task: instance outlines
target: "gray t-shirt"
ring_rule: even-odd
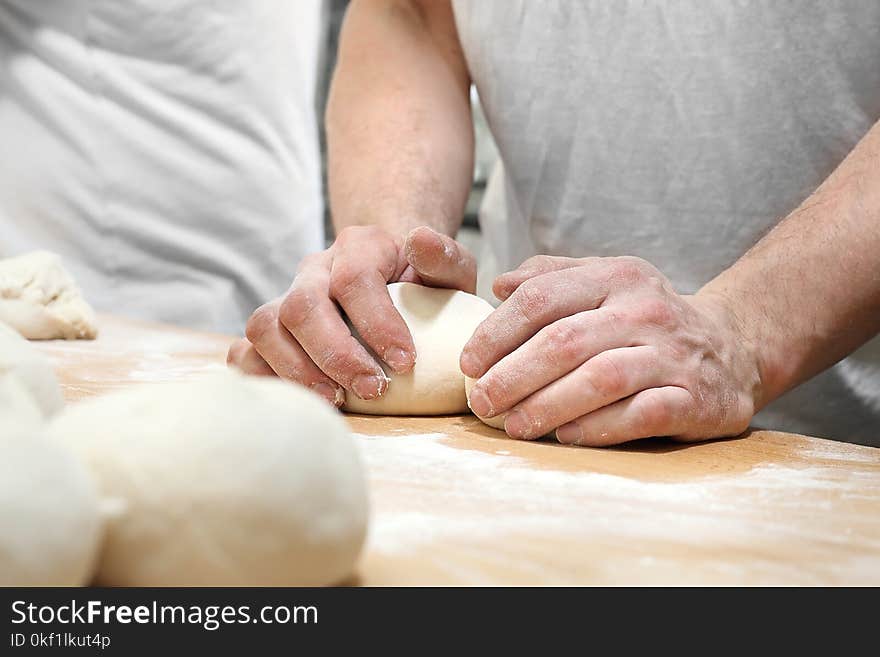
[[[795,3],[766,0],[586,0],[580,1],[454,0],[456,23],[470,70],[502,159],[492,178],[480,218],[486,242],[480,286],[485,293],[493,276],[538,253],[577,256],[637,255],[663,270],[681,293],[692,293],[731,264],[804,199],[831,173],[880,116],[880,3],[875,0],[803,0]],[[853,356],[773,403],[755,419],[755,425],[880,446],[880,342],[876,339]]]

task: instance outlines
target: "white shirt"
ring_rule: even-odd
[[[91,303],[100,311],[239,333],[250,311],[285,290],[302,255],[323,248],[322,203],[315,95],[325,16],[323,0],[35,0],[0,0],[0,257],[40,248],[59,252]]]

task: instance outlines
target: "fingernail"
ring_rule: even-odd
[[[470,408],[477,416],[488,417],[492,417],[494,414],[492,406],[488,397],[483,391],[476,388],[473,388],[471,392],[469,400]]]
[[[583,434],[579,424],[572,422],[559,427],[556,431],[556,438],[560,443],[569,444],[577,444],[582,440]]]
[[[374,399],[382,395],[385,391],[387,387],[388,381],[387,377],[381,377],[373,375],[365,375],[356,378],[352,384],[353,392],[360,398],[364,400]]]
[[[514,438],[523,438],[527,437],[532,427],[531,422],[526,413],[521,410],[515,410],[508,413],[505,419],[504,426],[506,433]]]
[[[344,401],[344,392],[341,388],[333,386],[327,383],[321,382],[312,385],[310,390],[312,390],[326,399],[332,404],[337,407],[341,406]]]
[[[460,358],[460,368],[463,374],[472,378],[477,378],[480,373],[478,372],[479,364],[476,358],[468,351],[464,351]]]
[[[414,354],[406,351],[398,347],[392,347],[386,350],[383,359],[391,368],[396,373],[400,374],[408,372],[413,368],[415,361]]]

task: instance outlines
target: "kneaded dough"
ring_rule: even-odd
[[[79,289],[69,274],[63,267],[59,255],[46,251],[37,251],[10,258],[0,260],[0,321],[8,324],[28,339],[94,339],[97,333],[94,311],[82,297]]]
[[[504,423],[506,416],[506,412],[490,418],[480,416],[474,413],[483,423],[489,426],[503,431],[505,430]],[[470,392],[476,380],[469,377],[466,377],[465,385],[468,402],[468,406],[470,407]]]
[[[13,408],[21,409],[21,413],[31,413],[35,404],[42,416],[47,418],[58,412],[63,406],[62,394],[53,369],[48,359],[14,330],[0,322],[0,390],[0,407],[10,414]],[[21,394],[22,390],[26,391],[32,399],[33,404],[22,403]]]
[[[343,409],[352,412],[382,415],[440,415],[468,412],[463,373],[460,369],[459,360],[463,348],[478,326],[493,310],[491,304],[479,297],[460,291],[428,287],[410,283],[392,283],[387,286],[392,302],[408,325],[416,348],[416,365],[410,373],[403,375],[394,374],[383,362],[383,368],[390,381],[385,394],[378,399],[363,401],[348,391]]]
[[[42,411],[31,393],[25,387],[18,378],[10,374],[0,374],[0,434],[13,428],[38,427],[46,422]]]
[[[343,418],[320,397],[291,383],[228,371],[184,383],[148,385],[73,404],[50,424],[50,435],[69,444],[94,475],[105,504],[115,510],[110,519],[96,582],[114,586],[306,586],[336,584],[351,573],[366,535],[368,511],[367,486],[358,450]]]
[[[93,482],[85,469],[65,447],[47,438],[39,424],[3,426],[0,432],[0,586],[78,586],[88,584],[93,574],[100,549],[102,526],[98,495]]]

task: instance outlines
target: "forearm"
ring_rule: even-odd
[[[697,295],[720,300],[730,310],[747,344],[742,347],[753,349],[758,361],[762,390],[758,408],[841,359],[880,331],[880,126],[879,122],[817,191],[731,267],[705,286]]]
[[[410,2],[399,0],[356,0],[350,5],[341,34],[338,63],[331,88],[326,117],[328,148],[328,178],[331,210],[336,231],[351,225],[378,225],[400,235],[416,226],[425,225],[452,236],[459,228],[472,179],[473,161],[473,135],[469,98],[470,81],[456,34],[449,2]]]

